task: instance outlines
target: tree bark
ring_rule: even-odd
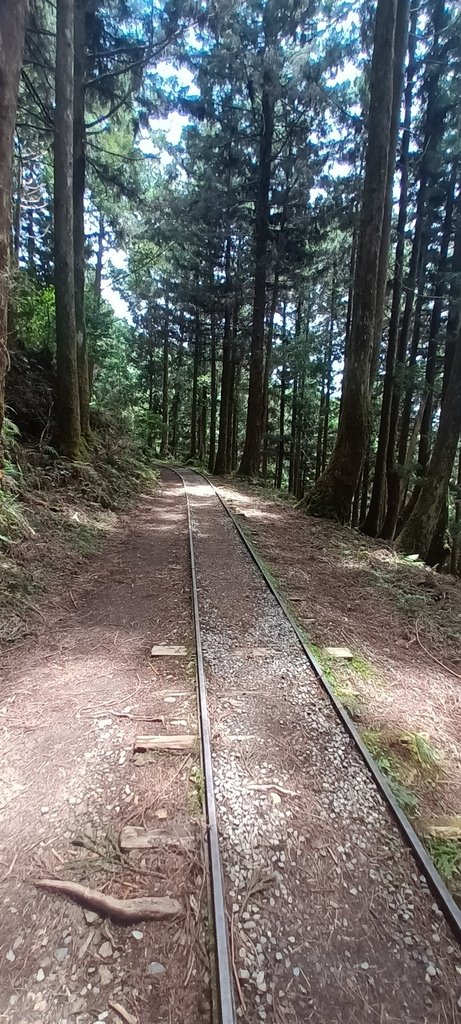
[[[381,520],[384,503],[384,493],[389,435],[391,419],[391,406],[394,383],[394,375],[402,290],[402,281],[405,246],[405,229],[407,214],[410,134],[414,79],[416,71],[415,53],[418,10],[415,6],[411,15],[411,21],[408,39],[408,60],[407,79],[405,91],[405,108],[400,159],[401,176],[398,221],[391,309],[385,371],[378,438],[373,483],[368,513],[362,527],[364,533],[375,537],[381,525]],[[396,104],[396,85],[401,81],[398,74],[404,64],[400,54],[396,53],[396,59],[394,91],[394,112]],[[403,43],[402,30],[399,31],[399,40]],[[399,4],[400,18],[403,5]]]
[[[336,265],[334,263],[332,273],[331,299],[326,360],[325,394],[324,399],[324,415],[322,445],[321,464],[322,472],[324,471],[327,462],[328,440],[330,405],[332,378],[333,348],[333,339],[334,327],[336,316]]]
[[[212,474],[215,466],[216,448],[216,430],[217,408],[217,387],[216,380],[217,376],[216,367],[216,317],[213,311],[210,318],[210,436],[209,447],[208,470]]]
[[[280,396],[279,419],[279,437],[275,483],[276,488],[281,489],[285,454],[285,419],[286,397],[287,359],[287,348],[288,342],[286,324],[286,301],[283,302],[282,325],[282,359],[281,382]]]
[[[349,520],[352,500],[368,446],[370,427],[370,379],[373,354],[374,327],[378,313],[376,306],[376,294],[379,260],[385,258],[381,247],[389,155],[391,147],[394,42],[397,0],[378,0],[376,15],[373,54],[370,83],[369,125],[364,184],[355,276],[352,323],[348,357],[344,375],[342,409],[336,442],[329,464],[308,497],[307,505],[310,512],[345,522]]]
[[[264,333],[268,239],[269,235],[269,200],[271,176],[275,97],[270,69],[266,66],[263,76],[258,191],[255,214],[255,260],[254,293],[247,418],[245,443],[239,470],[241,476],[256,477],[259,471],[263,422],[264,352]]]
[[[264,480],[267,480],[269,449],[268,451],[269,405],[269,385],[272,361],[272,351],[274,327],[274,320],[277,308],[279,280],[279,266],[277,262],[274,268],[274,279],[271,296],[271,300],[267,324],[266,335],[266,344],[263,389],[263,427],[262,476]]]
[[[448,253],[451,237],[457,168],[456,159],[453,164],[448,190],[443,230],[439,258],[434,286],[434,299],[431,316],[426,360],[425,383],[427,398],[421,426],[418,462],[421,473],[424,473],[429,461],[430,455],[434,401],[434,391],[436,376],[436,369],[437,351],[445,291]]]
[[[197,307],[195,314],[194,349],[193,376],[192,398],[191,407],[190,442],[189,460],[195,461],[197,457],[198,411],[198,379],[200,370],[201,354],[201,329],[198,309]]]
[[[178,445],[179,427],[179,416],[181,405],[181,376],[184,350],[183,347],[184,326],[181,321],[179,335],[179,344],[176,365],[174,389],[172,404],[172,432],[171,447],[172,455],[176,458]]]
[[[84,203],[86,171],[85,132],[85,61],[86,49],[85,20],[86,0],[74,0],[74,72],[73,127],[73,196],[75,308],[80,426],[82,436],[88,440],[90,436],[89,408],[90,396],[87,341],[85,311],[85,251]]]
[[[104,246],[105,230],[104,216],[101,212],[99,219],[98,238],[98,243],[96,257],[96,264],[94,286],[94,292],[98,308],[99,308],[101,302],[102,284],[102,270]]]
[[[170,328],[169,305],[169,296],[166,292],[165,301],[165,309],[163,331],[162,372],[162,429],[160,449],[159,453],[161,458],[165,458],[168,453],[169,431],[169,332]]]
[[[56,70],[56,91],[54,145],[54,234],[57,367],[56,436],[57,447],[62,453],[73,459],[78,458],[80,442],[80,420],[77,357],[74,274],[73,175],[73,88],[74,66],[74,0],[57,0]]]
[[[10,272],[10,256],[11,206],[13,151],[13,141],[16,117],[19,82],[28,6],[27,0],[4,0],[0,5],[0,434],[2,429],[5,406],[5,381],[8,364],[8,315]],[[2,453],[0,444],[0,467],[2,459]]]
[[[399,469],[400,454],[396,458],[396,443],[403,375],[418,274],[421,264],[421,250],[423,246],[426,227],[426,205],[429,176],[443,128],[443,121],[437,116],[437,96],[440,71],[439,66],[436,62],[435,68],[430,67],[426,77],[426,111],[422,153],[419,171],[419,182],[416,206],[415,226],[409,267],[405,283],[405,303],[396,352],[395,370],[391,401],[389,434],[387,450],[387,509],[380,535],[385,539],[393,539],[395,532],[401,503],[402,487]],[[435,0],[433,15],[434,48],[437,47],[444,16],[445,0]],[[409,416],[404,409],[403,418],[403,425],[408,437]]]
[[[231,349],[232,345],[231,328],[231,237],[228,233],[225,245],[225,300],[221,382],[219,427],[217,453],[214,471],[217,475],[224,475],[227,470],[227,447],[228,421],[231,384]]]
[[[396,547],[400,550],[410,553],[417,552],[423,559],[427,557],[430,546],[444,503],[456,454],[461,428],[461,331],[457,339],[452,367],[445,398],[442,404],[438,428],[429,465],[414,509],[398,538]]]

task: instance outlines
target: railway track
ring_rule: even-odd
[[[363,1020],[395,1021],[404,1019],[410,1022],[454,1021],[461,1018],[461,989],[458,993],[461,962],[450,936],[461,939],[461,912],[442,881],[410,823],[396,801],[384,778],[363,743],[353,723],[333,693],[316,660],[307,646],[301,631],[245,533],[211,481],[189,469],[173,469],[183,483],[187,506],[192,598],[196,652],[197,682],[202,766],[204,781],[208,849],[209,887],[214,937],[215,983],[215,1017],[219,1024],[235,1024],[238,1019],[249,1021],[320,1021],[343,1022],[357,1019],[357,1001],[362,1010]],[[271,648],[257,647],[265,608],[257,609],[256,617],[248,619],[250,644],[245,649],[256,651],[257,666],[239,665],[240,649],[235,646],[241,631],[247,629],[245,618],[237,608],[237,628],[232,625],[232,614],[223,624],[223,659],[224,665],[220,669],[220,656],[209,642],[209,635],[215,637],[223,607],[219,607],[220,589],[222,602],[228,597],[226,565],[232,577],[237,555],[236,543],[245,568],[251,558],[254,574],[253,585],[260,600],[262,586],[272,619],[269,630],[260,634],[267,639],[275,628],[281,629],[279,615],[285,622],[281,640],[277,637],[273,652],[274,658],[278,657],[278,645],[290,645],[297,665],[290,671],[290,651],[276,668],[275,677],[283,678],[282,662],[288,658],[288,693],[290,684],[296,689],[305,673],[309,680],[308,692],[301,689],[301,700],[309,699],[318,700],[322,691],[325,699],[321,707],[322,724],[318,736],[317,751],[323,742],[322,733],[331,729],[331,739],[338,748],[334,756],[334,771],[341,764],[353,778],[354,798],[356,790],[365,785],[363,800],[376,829],[384,833],[376,843],[366,828],[361,835],[360,797],[352,818],[355,834],[355,845],[345,859],[347,872],[357,873],[357,884],[345,883],[341,868],[335,881],[340,898],[345,886],[348,891],[343,903],[333,900],[336,922],[342,910],[348,916],[341,919],[349,922],[356,896],[359,895],[359,918],[366,916],[368,925],[370,917],[363,909],[369,899],[380,902],[375,890],[380,884],[381,859],[391,865],[385,884],[388,890],[385,897],[391,904],[395,894],[396,913],[389,913],[389,925],[379,911],[371,910],[373,917],[381,920],[382,931],[392,935],[391,942],[374,939],[364,943],[359,935],[350,939],[343,935],[346,925],[331,929],[328,945],[334,952],[324,966],[326,975],[341,972],[340,961],[349,967],[353,947],[357,946],[357,956],[364,955],[353,978],[359,995],[352,995],[339,979],[337,992],[327,983],[312,984],[310,972],[303,969],[301,951],[303,941],[307,938],[308,957],[316,966],[317,982],[319,971],[315,947],[317,908],[310,907],[310,894],[303,891],[302,872],[314,876],[313,861],[305,847],[299,858],[301,873],[293,868],[293,878],[285,883],[276,882],[287,905],[284,910],[288,931],[296,931],[292,916],[298,917],[298,936],[289,936],[290,942],[266,925],[271,921],[271,905],[276,901],[269,899],[266,919],[259,923],[261,907],[252,904],[252,912],[258,920],[256,928],[251,930],[251,915],[243,913],[246,920],[240,921],[238,941],[234,937],[234,915],[240,914],[243,906],[250,906],[249,899],[243,901],[235,880],[237,871],[234,864],[240,826],[233,817],[226,792],[226,773],[231,765],[232,773],[241,756],[239,750],[229,758],[213,750],[211,722],[214,718],[209,707],[208,676],[212,675],[213,703],[214,712],[229,696],[229,690],[241,695],[234,683],[248,680],[251,684],[261,671],[261,664],[271,656]],[[248,710],[241,715],[254,727],[261,715],[265,723],[266,732],[270,734],[270,721],[283,695],[270,689],[278,683],[269,666],[267,696],[268,708],[264,708],[264,697],[254,709],[251,698],[247,696]],[[348,844],[340,841],[347,810],[341,801],[335,803],[335,783],[319,799],[320,815],[325,820],[322,808],[322,799],[331,806],[334,824],[338,823],[338,850],[343,851]],[[299,794],[301,789],[294,790],[278,781],[282,775],[279,770],[276,782],[250,784],[251,792]],[[302,760],[303,747],[298,738],[292,742],[293,768],[291,775],[302,779],[304,768]],[[262,870],[258,851],[259,822],[249,845],[250,857],[255,857],[257,872]],[[264,797],[254,808],[255,821],[260,814],[262,832],[265,836],[267,808],[263,807]],[[390,984],[385,973],[397,968],[397,977],[400,969],[401,979],[400,996],[396,996],[394,983]],[[417,996],[419,982],[426,985],[425,996],[419,1009],[407,1010]],[[256,759],[259,763],[250,776],[265,778],[266,763],[259,750]],[[269,860],[269,867],[274,863],[284,871],[287,862],[282,850]],[[248,969],[251,958],[245,942],[248,934],[256,951],[254,959],[255,970]],[[374,980],[369,972],[372,961],[370,953],[375,944],[378,977]],[[300,905],[295,915],[292,893],[299,885]],[[299,835],[299,829],[292,830],[290,824],[284,837],[282,824],[280,847],[289,835]],[[319,924],[319,951],[326,946],[322,920]],[[300,993],[286,996],[302,976],[304,984],[299,983]],[[401,913],[398,890],[405,893],[403,904],[409,911]],[[235,962],[235,948],[240,940],[244,944],[237,950],[244,967]],[[370,875],[374,880],[369,893],[365,887],[364,879]],[[391,877],[395,868],[392,861],[404,861],[395,877]],[[231,729],[230,738],[235,747],[241,739],[248,740],[247,736],[234,738]],[[266,966],[273,961],[275,982],[271,978]],[[217,573],[215,584],[208,584],[209,571]],[[251,602],[241,589],[243,605],[250,608]],[[221,543],[224,547],[224,556],[216,570]],[[233,839],[226,838],[228,827],[233,822]],[[378,867],[367,872],[367,858]],[[266,942],[254,942],[257,931]],[[363,857],[361,847],[368,842],[370,846]],[[445,951],[438,961],[434,949]],[[326,881],[322,875],[323,855],[318,880]],[[329,848],[333,861],[337,860],[334,848]],[[271,751],[266,748],[263,753],[270,761]],[[303,811],[296,818],[296,822],[303,823]],[[248,831],[248,821],[242,821],[242,829]],[[386,835],[387,822],[393,823],[389,828],[390,838]],[[442,985],[446,988],[442,999],[439,989]],[[225,552],[227,544],[230,553],[229,560]],[[274,738],[277,743],[280,737],[277,730]],[[319,777],[314,765],[313,778]],[[300,967],[292,961],[298,956]],[[286,976],[281,980],[281,966]],[[340,949],[336,956],[335,941]],[[219,679],[225,687],[219,690]],[[281,872],[276,870],[275,875],[278,880]],[[345,938],[351,947],[345,949]],[[347,758],[352,758],[351,765],[347,765]],[[428,930],[428,937],[423,933],[426,926]],[[287,970],[291,979],[286,983]],[[427,953],[419,952],[425,946]],[[265,896],[261,903],[268,904]],[[234,702],[244,700],[238,696]],[[269,837],[267,849],[272,845]],[[368,996],[371,984],[372,997]],[[325,1016],[327,1006],[330,1016]],[[431,893],[435,902],[431,905]],[[453,987],[447,992],[446,985]],[[244,805],[241,812],[245,818]],[[237,657],[237,671],[234,663]],[[271,946],[277,946],[275,953]],[[367,981],[362,985],[363,976]]]

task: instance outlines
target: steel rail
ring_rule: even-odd
[[[446,886],[409,820],[399,805],[387,781],[364,743],[360,734],[347,712],[336,696],[318,661],[307,644],[300,627],[286,602],[277,589],[252,543],[213,483],[206,474],[193,470],[188,470],[204,480],[212,489],[233,524],[256,566],[263,577],[269,589],[291,626],[304,653],[315,675],[328,697],[336,713],[355,745],[384,800],[389,808],[407,845],[413,854],[438,905],[458,942],[461,942],[461,911]]]
[[[204,665],[198,599],[198,593],[191,513],[186,480],[180,470],[166,465],[164,467],[177,475],[182,482],[186,499],[191,577],[191,585],[194,629],[196,653],[196,677],[198,698],[201,759],[204,781],[207,844],[208,848],[211,898],[215,943],[216,982],[219,1024],[236,1024],[233,981],[229,949],[222,862],[219,841],[211,746],[211,735],[207,696],[207,683]]]

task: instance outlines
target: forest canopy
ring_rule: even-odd
[[[44,445],[72,462],[89,460],[102,416],[109,416],[119,433],[131,432],[146,455],[197,463],[218,474],[238,473],[289,494],[311,513],[351,525],[456,573],[460,573],[461,469],[461,217],[460,106],[461,20],[455,0],[347,2],[336,0],[230,0],[193,2],[130,0],[4,0],[0,10],[0,403],[5,482],[10,431],[18,428],[24,445]]]

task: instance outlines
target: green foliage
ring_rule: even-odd
[[[441,755],[431,743],[427,735],[417,732],[403,732],[399,738],[417,764],[422,768],[433,769],[439,767],[441,762]]]
[[[461,895],[461,841],[454,839],[427,837],[425,841],[429,852],[434,862],[435,866],[443,878],[455,894]]]
[[[17,271],[13,281],[12,302],[12,314],[15,334],[23,346],[30,350],[42,351],[47,349],[54,350],[55,346],[55,311],[54,288],[50,285],[44,285],[36,277],[21,269]]]
[[[367,747],[387,781],[398,803],[405,812],[412,816],[417,816],[419,811],[418,797],[408,788],[408,771],[407,767],[400,757],[388,746],[388,739],[378,730],[369,728],[361,730],[361,735]]]

